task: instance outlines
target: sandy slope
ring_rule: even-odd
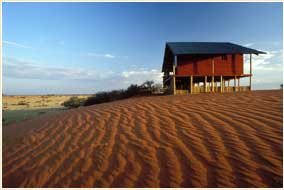
[[[276,187],[282,187],[282,129],[283,116],[282,111],[282,91],[274,91],[258,91],[249,93],[225,94],[207,94],[180,96],[172,96],[137,98],[92,106],[73,110],[24,122],[20,124],[3,127],[3,187]]]

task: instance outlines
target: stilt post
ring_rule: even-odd
[[[240,91],[240,78],[238,78],[238,91]]]
[[[252,84],[252,54],[250,54],[250,72],[249,85],[249,90],[251,90]]]
[[[175,65],[173,65],[173,94],[176,95],[176,83],[175,70]]]
[[[211,79],[212,92],[214,92],[214,59],[212,59],[212,81]]]
[[[223,91],[223,76],[220,76],[220,90],[222,94]]]
[[[192,94],[194,92],[193,85],[193,76],[191,74],[190,79],[190,93]]]
[[[198,93],[200,93],[200,83],[198,81],[197,85],[198,89]]]
[[[207,76],[205,76],[204,85],[204,91],[206,94],[207,90]]]
[[[230,92],[230,80],[228,78],[227,88],[227,92]]]
[[[176,75],[175,70],[177,63],[177,56],[174,57],[173,70],[173,94],[176,95]]]
[[[234,78],[234,91],[236,92],[237,91],[236,86],[236,75]]]
[[[225,83],[226,81],[223,77],[223,92],[226,92],[226,88]]]

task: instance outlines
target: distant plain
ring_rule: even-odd
[[[86,98],[92,95],[33,95],[35,96],[27,95],[23,95],[21,96],[2,96],[3,117],[2,118],[3,125],[7,125],[13,123],[19,122],[40,116],[44,114],[48,114],[53,113],[60,111],[65,110],[64,105],[63,107],[62,103],[70,98],[75,96],[81,98]]]

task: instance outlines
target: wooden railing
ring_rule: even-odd
[[[236,87],[236,90],[235,87],[224,87],[223,93],[224,91],[224,93],[229,92],[239,92],[250,91],[249,86],[239,86],[241,87]],[[204,93],[205,91],[204,87],[202,86],[195,86],[194,89],[193,93],[195,94],[198,93]],[[182,90],[176,89],[176,93],[177,95],[186,94],[190,94],[190,91],[188,90]],[[221,88],[219,87],[214,87],[214,92],[221,92]],[[213,93],[212,89],[211,87],[207,87],[206,92],[209,93]]]

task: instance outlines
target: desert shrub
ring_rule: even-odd
[[[130,97],[140,94],[142,90],[140,89],[142,89],[141,86],[139,86],[135,84],[131,84],[127,89],[125,93],[126,97]]]
[[[28,103],[24,101],[20,101],[19,100],[18,105],[28,105]]]
[[[125,90],[115,90],[107,92],[103,91],[104,92],[99,92],[93,96],[87,98],[87,99],[84,104],[84,106],[86,106],[103,103],[128,98],[140,96],[148,96],[154,94],[162,93],[163,92],[162,85],[160,84],[154,84],[154,81],[147,81],[142,84],[143,85],[132,84]]]
[[[152,89],[154,85],[154,81],[145,81],[141,86],[143,89],[152,90]]]
[[[112,91],[107,93],[108,95],[108,99],[109,101],[113,101],[123,99],[126,97],[125,91],[123,90],[114,90]]]
[[[62,105],[65,107],[70,108],[77,108],[82,105],[83,105],[85,100],[81,98],[75,97],[71,97],[71,98],[64,102],[63,103]]]
[[[148,81],[144,82],[140,87],[140,90],[139,95],[145,96],[152,95],[154,88],[154,81]]]
[[[143,85],[132,84],[125,90],[115,90],[108,92],[99,92],[93,96],[90,97],[85,101],[84,106],[87,106],[97,104],[114,101],[117,100],[139,96],[145,96],[152,95],[153,92],[158,86],[155,88],[154,81],[147,81],[142,84]]]
[[[124,90],[112,90],[114,91],[106,92],[99,92],[93,96],[87,98],[87,99],[84,104],[84,106],[88,106],[90,105],[102,103],[107,102],[109,102],[126,98],[126,95]]]
[[[8,108],[8,103],[3,103],[3,105],[4,109]]]

